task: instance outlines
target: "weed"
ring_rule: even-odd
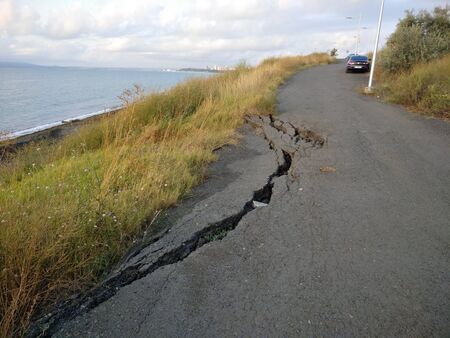
[[[450,54],[440,59],[435,60],[428,63],[415,65],[410,71],[404,72],[400,74],[389,74],[385,73],[381,74],[377,93],[384,98],[391,102],[404,105],[412,110],[422,114],[444,119],[450,119]]]

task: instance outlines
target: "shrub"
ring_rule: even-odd
[[[391,102],[402,104],[416,111],[439,118],[450,119],[450,54],[440,59],[423,64],[415,65],[410,71],[399,74],[391,75],[385,75],[384,84],[381,88],[381,93]]]
[[[405,17],[399,21],[396,31],[390,36],[387,42],[386,47],[382,52],[381,63],[384,70],[393,73],[410,69],[413,65],[436,59],[450,52],[450,6],[444,8],[436,7],[432,13],[424,10],[415,15],[413,11],[407,11]]]

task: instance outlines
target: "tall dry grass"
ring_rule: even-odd
[[[0,337],[22,334],[34,317],[62,298],[92,285],[105,276],[158,211],[174,205],[204,178],[206,165],[216,159],[212,150],[221,145],[235,142],[237,136],[235,129],[242,124],[244,114],[266,114],[274,112],[276,90],[286,77],[303,67],[332,61],[326,54],[269,59],[254,69],[241,64],[236,70],[205,79],[193,79],[164,92],[139,97],[117,114],[86,125],[77,132],[54,144],[43,142],[32,144],[0,163]]]
[[[386,72],[380,74],[379,79],[380,85],[377,90],[380,95],[391,102],[401,104],[413,111],[426,115],[444,119],[450,119],[450,54],[439,59],[426,63],[416,65],[410,70],[394,74],[390,74]]]

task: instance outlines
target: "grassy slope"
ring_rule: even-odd
[[[212,149],[221,145],[234,142],[237,138],[235,129],[242,124],[244,115],[273,113],[276,89],[286,77],[302,67],[332,61],[325,54],[314,54],[310,56],[268,59],[256,68],[240,67],[235,71],[222,74],[206,79],[193,79],[162,93],[142,97],[122,112],[88,125],[54,145],[44,143],[31,145],[0,165],[0,314],[1,318],[0,337],[23,331],[36,313],[58,299],[93,284],[112,268],[127,248],[158,211],[173,205],[204,179],[205,166],[215,159]]]
[[[417,65],[410,71],[393,75],[382,73],[379,79],[380,85],[377,91],[382,97],[391,102],[404,105],[411,110],[429,116],[446,119],[450,119],[450,54],[440,59],[424,64]]]

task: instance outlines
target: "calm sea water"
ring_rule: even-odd
[[[207,76],[207,74],[199,73],[152,71],[146,70],[102,69],[29,66],[25,67],[0,66],[0,132],[17,132],[32,128],[40,127],[57,122],[101,111],[121,104],[118,96],[126,89],[130,89],[135,84],[141,85],[146,92],[163,90],[193,76]]]

